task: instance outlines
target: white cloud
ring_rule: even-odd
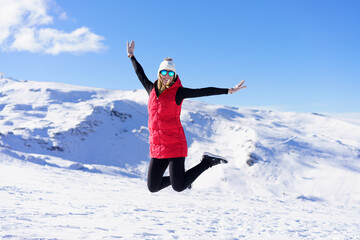
[[[67,52],[76,53],[92,51],[96,52],[105,47],[100,43],[104,38],[93,33],[86,27],[82,27],[77,29],[70,33],[65,32],[50,28],[34,29],[36,28],[22,28],[18,33],[14,35],[15,40],[13,42],[10,47],[11,50],[24,51],[37,52],[41,52],[56,55],[62,52]]]
[[[62,12],[59,17],[60,19],[64,20],[68,19],[67,13],[66,12]]]
[[[22,51],[37,52],[56,55],[63,52],[75,53],[88,52],[96,52],[105,48],[102,42],[104,38],[91,32],[88,27],[82,27],[70,32],[66,32],[52,28],[45,27],[53,23],[53,17],[48,14],[49,0],[0,0],[0,48],[4,51]],[[59,18],[66,19],[67,15],[64,11]]]

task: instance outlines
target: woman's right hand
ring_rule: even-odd
[[[135,42],[133,41],[131,41],[130,46],[128,41],[127,40],[127,53],[129,58],[132,58],[130,57],[134,56]]]

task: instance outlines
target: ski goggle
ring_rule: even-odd
[[[166,76],[167,74],[171,77],[175,75],[175,72],[173,71],[162,70],[160,71],[161,75]]]

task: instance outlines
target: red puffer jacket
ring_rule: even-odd
[[[155,158],[166,158],[187,157],[187,144],[183,128],[180,121],[181,105],[177,105],[175,99],[178,88],[183,86],[179,78],[172,86],[157,97],[154,86],[149,97],[148,107],[149,117],[148,124],[150,135],[150,157]]]

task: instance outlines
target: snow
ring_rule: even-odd
[[[125,91],[101,89],[47,82],[25,81],[4,78],[0,80],[0,235],[2,239],[252,239],[360,239],[360,189],[357,184],[360,180],[360,122],[355,119],[327,115],[269,111],[213,105],[198,101],[185,100],[181,117],[189,145],[189,156],[186,162],[187,168],[197,164],[205,151],[224,156],[229,160],[229,164],[217,166],[208,170],[195,181],[191,190],[178,193],[169,188],[154,194],[147,191],[146,178],[148,160],[147,95],[144,90]]]

